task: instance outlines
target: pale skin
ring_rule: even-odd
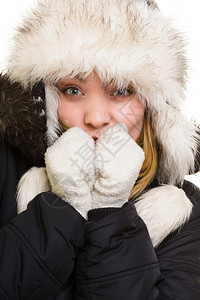
[[[97,74],[94,72],[84,79],[72,78],[61,79],[58,85],[59,91],[58,118],[64,130],[77,126],[81,128],[91,136],[97,138],[106,130],[117,123],[124,123],[126,126],[131,137],[136,141],[142,131],[146,104],[138,98],[132,85],[130,85],[126,88],[121,88],[116,86],[111,83],[106,85],[101,82]]]

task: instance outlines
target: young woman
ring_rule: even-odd
[[[182,36],[162,14],[154,1],[140,0],[107,1],[71,0],[44,0],[39,2],[17,31],[7,67],[7,73],[0,78],[1,101],[0,106],[1,137],[0,202],[0,299],[7,299],[193,299],[200,299],[200,264],[199,260],[200,240],[200,196],[199,189],[184,179],[185,175],[198,170],[198,139],[196,127],[182,113],[187,64],[184,52],[184,44]]]

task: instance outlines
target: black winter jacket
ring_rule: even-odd
[[[31,201],[26,211],[16,217],[16,208],[15,191],[18,180],[29,166],[18,153],[1,144],[0,151],[1,158],[0,179],[0,191],[1,195],[0,210],[0,220],[1,224],[0,237],[0,299],[75,299],[110,300],[175,299],[195,300],[200,299],[200,196],[199,189],[189,182],[184,183],[183,188],[194,205],[190,220],[180,229],[170,234],[159,246],[155,251],[153,247],[146,227],[142,219],[138,215],[132,202],[126,202],[121,209],[104,209],[89,211],[89,221],[86,221],[75,209],[51,192],[42,193]]]

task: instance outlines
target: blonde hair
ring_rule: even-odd
[[[133,197],[132,201],[133,200],[151,183],[155,175],[157,167],[157,148],[155,139],[153,133],[149,116],[148,116],[147,112],[145,113],[143,129],[137,141],[138,145],[142,147],[145,154],[145,159],[137,180],[135,186],[132,188],[129,199]]]

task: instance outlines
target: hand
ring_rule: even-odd
[[[121,207],[129,198],[131,190],[133,187],[138,176],[144,160],[144,153],[141,147],[137,145],[135,141],[131,138],[125,125],[120,122],[103,133],[97,141],[95,149],[95,170],[97,179],[94,184],[94,189],[92,192],[92,208],[109,207]]]
[[[52,191],[57,195],[72,205],[75,209],[79,211],[82,216],[86,218],[88,210],[90,210],[92,201],[91,192],[95,180],[94,163],[94,141],[88,134],[78,127],[74,127],[67,130],[52,146],[47,149],[45,156],[46,169]]]

